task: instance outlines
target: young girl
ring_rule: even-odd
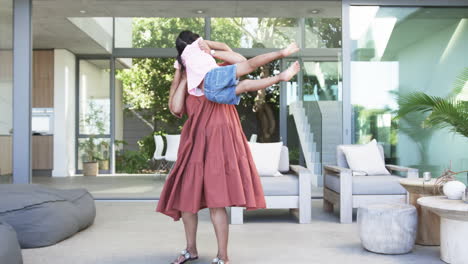
[[[268,53],[257,56],[247,60],[239,54],[232,51],[226,44],[212,41],[204,40],[198,35],[190,31],[182,31],[176,40],[176,46],[178,53],[177,60],[174,65],[175,68],[186,72],[187,79],[188,93],[197,96],[205,95],[208,100],[223,104],[239,104],[241,93],[261,90],[281,81],[288,81],[301,69],[297,61],[279,75],[258,80],[245,80],[239,81],[239,77],[252,72],[259,67],[277,59],[286,57],[300,50],[294,42],[282,50]],[[216,63],[215,58],[222,60],[231,65],[225,66],[220,66]]]

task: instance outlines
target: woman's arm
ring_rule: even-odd
[[[186,74],[181,72],[180,69],[176,69],[175,75],[171,85],[169,99],[169,109],[172,114],[177,117],[182,117],[185,100],[186,87],[187,83]]]

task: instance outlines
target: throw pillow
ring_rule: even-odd
[[[279,164],[283,142],[269,143],[257,143],[249,142],[249,144],[253,159],[256,166],[258,172],[260,176],[281,176],[278,170],[279,168]]]
[[[385,167],[385,163],[383,158],[378,147],[376,140],[375,139],[368,143],[369,144],[351,146],[347,146],[342,149],[346,157],[346,159],[351,170],[358,172],[363,172],[369,175],[386,175],[390,174]]]

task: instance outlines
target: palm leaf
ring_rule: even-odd
[[[468,103],[463,101],[456,100],[452,98],[445,98],[434,96],[430,96],[421,92],[416,92],[404,96],[400,96],[398,100],[400,105],[400,109],[396,118],[401,118],[413,112],[427,113],[429,114],[423,122],[422,127],[428,127],[449,128],[453,133],[458,133],[468,138]]]
[[[399,119],[413,112],[420,112],[424,113],[431,112],[435,105],[440,101],[440,97],[430,96],[421,92],[414,92],[407,95],[399,96],[398,101],[400,107],[395,118]]]
[[[465,69],[457,76],[453,87],[454,87],[452,92],[450,96],[455,96],[461,93],[465,86],[468,81],[468,66],[467,68],[463,68]]]

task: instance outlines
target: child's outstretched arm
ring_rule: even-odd
[[[233,51],[232,50],[228,45],[224,43],[206,40],[202,40],[204,41],[200,41],[199,45],[201,49],[208,53],[212,50],[216,51],[212,55],[216,58],[226,62],[228,64],[234,64],[242,62],[247,60],[245,57],[240,54]]]

